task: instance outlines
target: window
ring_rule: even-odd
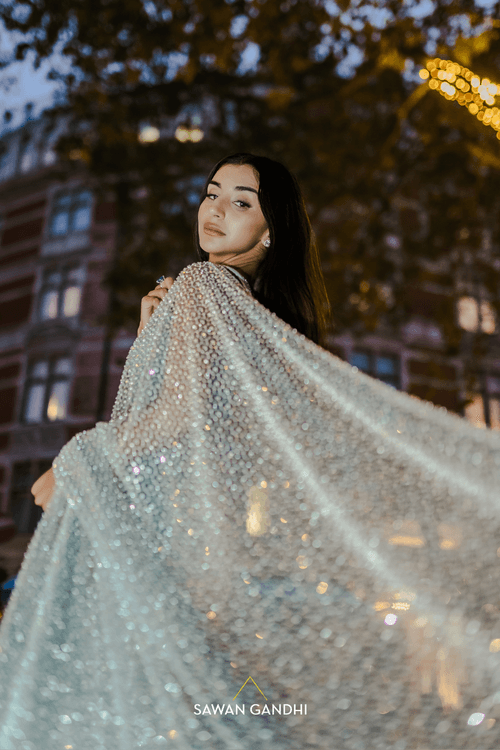
[[[81,290],[83,279],[83,269],[74,266],[58,269],[53,269],[45,272],[40,295],[39,318],[43,320],[74,317],[80,312]]]
[[[468,296],[464,296],[459,299],[457,304],[458,320],[460,327],[469,332],[475,332],[480,329],[483,333],[491,334],[495,333],[496,325],[495,316],[495,312],[490,302],[486,300],[479,301],[474,297]]]
[[[38,423],[46,421],[54,421],[66,419],[67,414],[70,384],[70,377],[72,373],[71,360],[67,357],[61,357],[56,359],[40,359],[31,364],[27,381],[23,414],[24,421],[28,423]]]
[[[55,122],[49,119],[44,128],[42,138],[42,161],[44,165],[52,165],[57,159],[57,154],[54,149],[57,139],[57,134],[55,128]]]
[[[489,427],[495,430],[500,430],[500,394],[494,395],[486,393],[470,393],[467,395],[469,402],[464,408],[465,416],[474,426],[482,428]]]
[[[34,145],[28,135],[24,135],[21,140],[19,150],[18,161],[20,172],[28,172],[35,165],[37,153]]]
[[[358,367],[358,369],[396,388],[400,388],[400,370],[399,357],[389,354],[377,354],[372,352],[356,350],[352,352],[349,360],[351,365]]]
[[[67,191],[59,193],[54,200],[50,224],[50,234],[53,236],[62,236],[72,232],[82,231],[87,229],[90,225],[91,221],[92,195],[90,191],[82,189],[77,191]]]

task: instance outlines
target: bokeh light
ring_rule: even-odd
[[[493,128],[496,132],[497,137],[500,141],[500,108],[496,106],[496,98],[500,90],[500,86],[487,78],[481,78],[465,67],[453,61],[436,58],[426,63],[426,67],[419,71],[420,79],[428,81],[429,88],[437,91],[448,100],[457,102],[464,107],[482,123]]]

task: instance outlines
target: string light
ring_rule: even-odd
[[[428,82],[429,88],[437,91],[449,101],[456,101],[485,125],[493,128],[496,132],[496,136],[500,141],[500,109],[496,104],[500,94],[500,86],[486,78],[481,78],[465,67],[453,61],[436,58],[426,63],[426,67],[418,71],[421,79]]]
[[[190,141],[194,142],[198,142],[204,138],[204,132],[199,127],[189,128],[182,126],[178,126],[175,132],[175,137],[178,141],[183,142]]]

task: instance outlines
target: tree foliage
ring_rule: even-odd
[[[469,0],[434,0],[432,11],[423,17],[419,2],[358,2],[306,0],[190,0],[30,0],[22,5],[3,6],[0,15],[7,27],[27,35],[15,52],[20,59],[31,47],[40,61],[50,55],[58,39],[65,38],[64,51],[75,63],[66,81],[75,128],[61,144],[61,152],[77,165],[83,162],[101,183],[118,191],[121,233],[117,262],[110,279],[116,293],[115,322],[137,318],[137,300],[160,272],[173,273],[194,257],[191,233],[195,208],[189,197],[199,191],[201,176],[223,155],[243,149],[279,158],[294,171],[303,186],[318,239],[333,310],[332,330],[362,332],[383,325],[395,331],[411,314],[411,289],[428,280],[453,288],[469,274],[488,289],[499,314],[499,185],[500,147],[494,133],[457,104],[448,102],[416,75],[429,57],[453,59],[500,84],[500,24]],[[472,361],[492,344],[487,334],[465,335],[457,326],[451,301],[435,308],[450,355],[467,345]],[[144,123],[161,129],[175,116],[189,128],[198,125],[206,132],[202,141],[181,143],[171,135],[146,144],[137,139]]]

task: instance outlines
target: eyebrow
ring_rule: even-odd
[[[235,186],[235,190],[244,191],[248,191],[253,192],[258,195],[258,191],[253,188],[245,186]],[[220,188],[221,188],[221,184],[213,180],[211,180],[209,184],[213,184]]]

